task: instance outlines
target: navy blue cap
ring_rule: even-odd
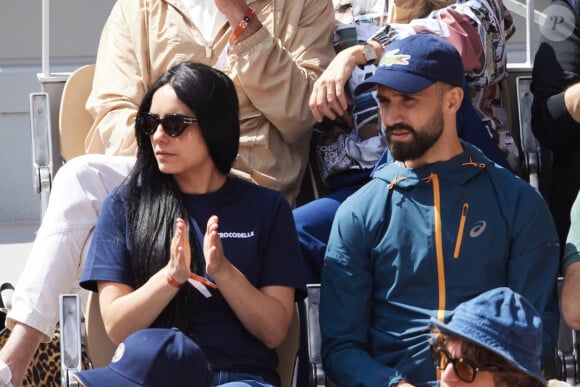
[[[73,375],[86,386],[148,386],[152,387],[171,386],[182,386],[209,387],[213,382],[212,374],[208,367],[208,362],[203,352],[197,344],[177,329],[150,328],[138,331],[127,337],[124,342],[119,345],[111,362],[107,367],[77,372]]]
[[[430,86],[436,82],[443,82],[453,86],[463,87],[464,81],[464,70],[460,55],[453,45],[436,35],[428,33],[422,33],[395,40],[387,46],[374,74],[356,87],[355,94],[360,94],[375,86],[380,85],[408,94],[416,93]]]
[[[517,293],[506,287],[501,287],[487,291],[476,297],[459,305],[454,311],[450,321],[446,324],[431,317],[432,324],[443,333],[453,336],[482,347],[502,357],[518,369],[545,383],[541,370],[540,362],[542,341],[542,318],[529,301]]]

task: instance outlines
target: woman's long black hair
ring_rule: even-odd
[[[126,202],[130,241],[132,246],[131,263],[137,287],[141,286],[155,273],[161,269],[168,263],[170,255],[170,245],[176,218],[180,217],[189,222],[188,214],[182,195],[172,175],[163,173],[159,169],[149,136],[142,129],[142,124],[137,120],[135,127],[135,134],[138,146],[137,162],[128,177],[127,184],[128,193]],[[138,113],[149,112],[154,94],[158,89],[168,84],[172,86],[177,96],[195,115],[211,156],[218,169],[224,174],[228,173],[237,154],[239,143],[239,108],[237,96],[233,82],[224,74],[208,66],[197,63],[182,63],[170,69],[153,84],[144,97]],[[192,309],[200,295],[193,287],[185,284],[151,326],[167,327],[176,326],[186,333],[190,322],[187,316],[192,316]],[[189,226],[189,236],[191,248],[191,271],[199,274],[202,270],[202,251],[193,227]],[[201,230],[205,230],[205,225],[199,225]]]

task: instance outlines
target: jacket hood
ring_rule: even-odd
[[[458,155],[448,160],[426,165],[418,168],[405,168],[402,163],[394,160],[389,153],[384,164],[379,166],[373,171],[372,178],[383,180],[388,184],[390,189],[396,186],[400,188],[408,188],[413,187],[427,180],[431,174],[436,174],[444,177],[447,181],[457,184],[462,184],[485,171],[489,167],[495,164],[494,162],[485,157],[483,153],[476,147],[467,142],[461,141],[464,151]]]

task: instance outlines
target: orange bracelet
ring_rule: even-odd
[[[180,288],[182,284],[181,284],[174,279],[168,272],[166,278],[167,283],[173,287],[180,289],[178,288]]]
[[[215,289],[218,287],[215,283],[210,281],[206,278],[198,275],[194,273],[190,273],[189,276],[190,279],[197,281],[201,283],[214,289]]]
[[[254,11],[250,8],[248,7],[246,14],[238,24],[230,37],[229,42],[230,45],[234,45],[238,39],[239,37],[247,27],[249,24],[251,20],[255,15]]]

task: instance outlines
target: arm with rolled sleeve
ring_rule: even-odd
[[[395,385],[404,378],[398,370],[388,367],[374,359],[368,350],[368,334],[371,323],[371,305],[374,284],[369,249],[365,245],[364,224],[355,214],[340,207],[333,224],[322,273],[320,308],[320,321],[322,337],[322,358],[324,367],[329,376],[340,385],[351,386],[367,386],[371,387]]]

